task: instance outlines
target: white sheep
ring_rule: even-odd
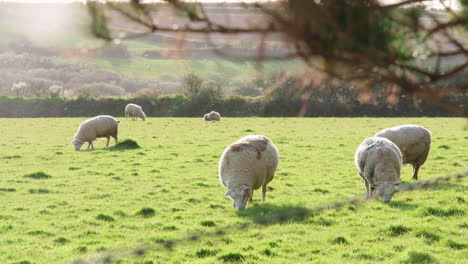
[[[141,107],[141,106],[134,104],[127,104],[127,106],[125,108],[125,116],[131,116],[132,120],[136,120],[138,117],[142,119],[144,121],[146,117],[146,116]]]
[[[355,156],[355,161],[360,177],[364,180],[366,189],[366,195],[369,199],[373,195],[378,194],[385,203],[389,202],[395,192],[395,185],[400,184],[400,177],[402,160],[402,156],[397,146],[388,139],[380,137],[371,137],[362,142],[356,151]]]
[[[426,128],[416,125],[401,125],[385,129],[377,133],[375,136],[387,138],[398,146],[403,156],[403,164],[411,164],[413,167],[413,173],[412,180],[418,180],[418,173],[419,169],[425,162],[429,154],[431,143],[431,132]]]
[[[75,150],[80,150],[82,146],[85,142],[89,143],[87,150],[91,147],[94,149],[92,142],[97,138],[102,137],[106,137],[107,139],[106,147],[110,146],[109,145],[110,137],[114,138],[117,145],[118,137],[118,124],[120,121],[116,120],[114,117],[106,115],[100,115],[82,122],[79,128],[74,137],[72,143],[75,147]]]
[[[220,159],[219,166],[219,176],[221,184],[228,189],[223,198],[228,197],[233,201],[233,206],[240,210],[244,210],[248,202],[252,202],[253,192],[262,186],[262,202],[265,198],[267,189],[267,184],[272,181],[273,177],[278,165],[279,157],[279,153],[276,147],[267,137],[260,135],[250,135],[240,139],[227,147],[224,151]]]
[[[211,111],[210,113],[204,115],[204,120],[207,121],[220,121],[221,117],[219,113],[215,111]]]

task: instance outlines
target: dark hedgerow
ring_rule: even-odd
[[[74,99],[56,98],[29,98],[0,96],[0,117],[68,117],[93,116],[103,113],[118,117],[123,116],[122,107],[129,103],[136,103],[143,106],[148,117],[154,116],[165,117],[192,117],[197,116],[202,117],[207,110],[207,105],[214,106],[225,116],[245,117],[250,116],[297,116],[299,110],[303,104],[301,98],[280,96],[275,98],[265,97],[259,97],[253,98],[233,96],[212,97],[206,102],[203,97],[199,97],[198,94],[194,97],[179,94],[164,96],[158,96],[154,98],[129,98],[121,97],[107,98],[79,97]],[[412,99],[402,98],[394,105],[384,102],[374,105],[360,104],[358,100],[343,103],[337,102],[327,102],[312,98],[305,113],[306,117],[328,116],[343,117],[375,116],[392,117],[415,116],[457,116],[456,114],[440,106],[423,101],[418,107],[414,105]],[[449,99],[453,104],[466,104],[466,96]],[[444,145],[440,148],[449,147]]]

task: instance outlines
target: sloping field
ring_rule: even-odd
[[[423,181],[468,169],[466,120],[453,118],[225,118],[219,122],[205,122],[200,118],[150,118],[144,122],[121,118],[120,140],[128,138],[135,140],[141,148],[104,149],[105,139],[98,140],[95,151],[74,151],[71,141],[78,126],[85,118],[39,119],[0,119],[0,263],[66,263],[81,259],[90,261],[78,263],[203,263],[466,263],[467,250],[467,179],[438,184],[424,190],[397,193],[390,204],[373,201],[347,205],[340,210],[310,211],[315,207],[364,195],[364,184],[357,174],[353,160],[354,151],[363,140],[383,128],[400,124],[415,123],[429,128],[433,134],[433,144],[429,159],[420,172],[420,177]],[[253,202],[243,213],[236,213],[230,201],[221,199],[226,191],[219,183],[217,169],[219,157],[227,145],[248,134],[262,134],[268,136],[277,146],[280,152],[279,168],[267,194],[266,202],[260,202],[260,191],[255,193]],[[403,184],[410,182],[411,168],[405,166],[402,175]]]

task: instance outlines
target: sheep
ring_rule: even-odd
[[[207,121],[220,121],[221,117],[219,113],[214,111],[212,111],[209,113],[204,115],[204,120]]]
[[[138,117],[145,121],[146,116],[141,107],[141,106],[134,104],[127,104],[127,106],[125,108],[125,116],[131,116],[132,120],[137,120]]]
[[[95,149],[92,143],[96,138],[103,137],[107,138],[106,148],[109,146],[110,137],[114,138],[117,145],[118,139],[118,124],[120,121],[116,120],[114,117],[106,115],[100,115],[82,122],[75,135],[72,143],[75,147],[75,150],[80,150],[82,146],[85,142],[89,143],[87,150],[90,148]]]
[[[375,136],[387,138],[398,146],[403,156],[403,164],[411,164],[413,167],[413,174],[412,179],[418,181],[418,172],[420,168],[425,162],[429,154],[431,143],[431,132],[426,128],[416,125],[401,125],[382,130],[375,135]]]
[[[364,181],[366,189],[366,197],[369,198],[377,194],[382,198],[383,202],[388,203],[395,192],[395,186],[400,183],[400,178],[402,159],[402,155],[398,147],[394,143],[387,139],[382,137],[371,137],[363,141],[356,150],[355,157],[355,162],[359,175]]]
[[[267,184],[272,181],[276,170],[278,166],[279,157],[279,153],[276,147],[266,136],[258,135],[250,135],[242,138],[228,146],[224,151],[220,159],[219,166],[219,176],[221,185],[228,189],[223,198],[229,197],[233,202],[233,206],[239,210],[243,210],[247,206],[248,202],[252,202],[253,192],[262,186],[262,202],[266,198]]]

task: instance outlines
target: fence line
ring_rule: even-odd
[[[355,196],[344,201],[340,201],[322,205],[309,209],[305,208],[297,210],[292,210],[292,212],[284,212],[284,215],[279,215],[275,216],[277,221],[269,222],[262,218],[258,219],[254,219],[254,223],[245,223],[226,227],[210,232],[202,232],[189,235],[183,238],[168,240],[161,239],[153,241],[159,246],[148,245],[144,245],[130,249],[123,249],[117,250],[86,259],[73,260],[73,264],[87,264],[110,263],[117,261],[122,258],[126,258],[134,256],[141,256],[145,255],[152,250],[162,249],[170,250],[179,244],[185,243],[194,242],[206,237],[217,237],[226,235],[230,231],[247,229],[251,226],[255,225],[259,226],[268,224],[286,222],[292,219],[304,218],[310,216],[318,214],[324,211],[339,209],[349,205],[359,204],[367,201],[379,198],[375,196],[368,198],[361,196]],[[454,181],[461,181],[464,177],[468,176],[468,170],[455,174],[414,183],[405,183],[398,187],[397,192],[408,192],[426,189],[444,182]]]

